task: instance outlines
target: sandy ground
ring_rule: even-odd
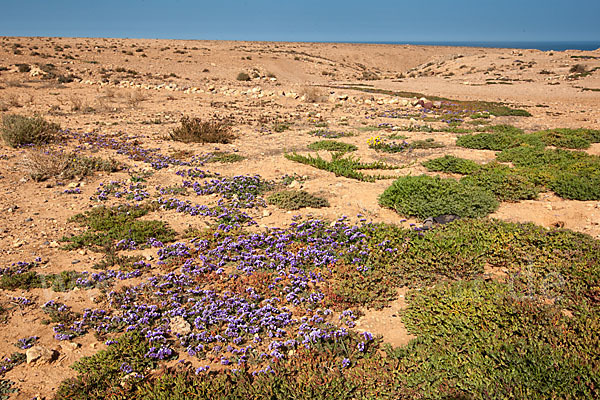
[[[529,111],[533,117],[498,117],[492,123],[508,123],[529,130],[563,127],[600,128],[600,70],[578,79],[568,72],[577,63],[589,70],[600,67],[600,51],[547,52],[527,50],[383,45],[52,38],[0,38],[0,109],[2,113],[39,114],[71,130],[134,134],[149,147],[160,147],[163,154],[187,151],[197,155],[214,151],[235,151],[247,159],[235,164],[211,164],[210,169],[226,175],[258,173],[268,180],[295,173],[306,178],[303,189],[327,197],[332,207],[304,212],[332,220],[344,214],[355,220],[358,213],[374,221],[403,224],[414,222],[378,206],[377,198],[392,181],[357,182],[284,159],[284,152],[306,152],[306,145],[316,139],[307,133],[315,128],[315,123],[326,123],[329,130],[350,132],[355,135],[341,140],[358,145],[356,155],[367,161],[380,160],[406,166],[396,174],[419,174],[427,171],[415,161],[451,154],[483,162],[493,160],[494,152],[468,150],[455,147],[456,134],[402,131],[412,121],[372,116],[402,107],[393,96],[332,87],[355,85],[376,89],[409,91],[461,100],[501,101]],[[56,182],[33,182],[19,165],[28,149],[12,149],[2,144],[0,148],[0,268],[41,256],[45,273],[68,269],[89,270],[100,256],[89,251],[61,251],[56,242],[66,233],[79,229],[67,219],[91,207],[90,197],[101,182],[129,177],[128,173],[98,174],[70,184],[80,186],[81,195],[64,195]],[[35,304],[26,308],[12,307],[8,319],[0,325],[0,357],[13,353],[15,339],[33,335],[39,336],[41,344],[57,350],[59,357],[50,367],[21,365],[6,375],[22,390],[16,398],[49,397],[62,379],[75,374],[68,366],[81,357],[92,354],[104,346],[90,335],[76,339],[76,345],[54,341],[51,326],[40,324],[45,317],[39,306],[50,299],[61,300],[77,310],[90,306],[94,291],[61,293],[38,290],[28,293],[1,291],[0,304],[10,306],[11,296],[27,295]],[[559,225],[600,238],[600,202],[564,200],[545,192],[535,200],[502,204],[492,217],[510,221],[529,221],[545,226]],[[237,139],[229,145],[184,144],[165,139],[183,115],[202,117],[220,116],[232,120]],[[360,129],[386,122],[395,125],[408,139],[434,138],[447,147],[383,156],[366,147],[368,138],[379,133]],[[397,301],[381,312],[367,312],[358,327],[385,335],[384,339],[395,345],[405,344],[410,338],[397,316],[404,304],[402,292]],[[291,221],[293,214],[268,206],[269,216],[257,215],[262,226],[283,226]],[[148,187],[180,183],[172,168],[157,172],[148,179]],[[162,212],[152,217],[166,219],[179,233],[192,224],[185,216]],[[56,75],[75,76],[74,82],[59,83],[36,66],[49,64]],[[255,77],[246,82],[235,79],[241,71]],[[281,132],[273,131],[274,124],[288,124],[291,129]],[[600,156],[600,144],[586,151]],[[27,64],[31,70],[19,73],[19,64]],[[116,157],[132,166],[133,161]]]

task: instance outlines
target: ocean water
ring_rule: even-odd
[[[589,51],[600,48],[600,40],[596,41],[550,41],[546,42],[540,41],[497,41],[492,42],[488,41],[478,42],[473,41],[457,42],[397,42],[366,42],[368,43],[391,44],[405,44],[418,45],[441,46],[477,47],[498,48],[533,49],[544,51],[584,50]]]

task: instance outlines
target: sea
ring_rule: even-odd
[[[483,41],[479,42],[475,41],[449,41],[415,42],[364,42],[362,43],[393,44],[426,45],[429,46],[447,46],[470,47],[503,48],[528,49],[535,49],[545,51],[583,50],[588,51],[595,50],[600,48],[600,40],[595,41],[509,41]]]

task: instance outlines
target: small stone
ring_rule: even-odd
[[[191,326],[183,317],[179,316],[174,316],[176,317],[171,318],[169,326],[171,331],[173,334],[184,335],[189,334],[191,331]]]
[[[263,210],[262,215],[263,217],[267,217],[271,215],[270,211],[266,210]]]
[[[299,186],[299,182],[295,180],[294,180],[290,183],[289,187],[291,188],[295,188]]]
[[[33,220],[33,218],[29,217],[25,219],[25,222],[32,222]]]
[[[75,264],[80,263],[80,260],[79,259],[75,259],[71,261],[71,264]]]
[[[46,364],[51,362],[55,359],[58,354],[56,351],[40,345],[37,345],[30,348],[26,351],[26,360],[27,364],[35,363],[38,364]]]

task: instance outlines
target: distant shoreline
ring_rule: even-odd
[[[226,39],[196,38],[198,39],[186,38],[159,38],[137,37],[112,37],[72,36],[60,36],[60,38],[66,38],[75,39],[79,38],[86,39],[112,39],[135,40],[165,40],[188,41],[243,42],[254,42],[265,43],[269,42],[278,43],[309,43],[332,44],[362,44],[385,45],[403,45],[426,46],[455,47],[492,48],[501,49],[534,49],[542,51],[562,51],[569,50],[592,51],[600,49],[600,40],[586,41],[347,41],[281,40],[248,40]],[[55,36],[22,36],[0,35],[0,38],[25,38],[29,37],[36,38],[57,37]]]
[[[544,51],[558,51],[573,50],[592,51],[600,48],[600,41],[522,41],[482,41],[478,42],[462,41],[448,41],[444,42],[428,41],[409,41],[405,42],[397,41],[374,41],[372,42],[368,41],[366,42],[342,42],[346,43],[373,44],[408,45],[433,46],[466,47],[496,48],[533,49]]]

